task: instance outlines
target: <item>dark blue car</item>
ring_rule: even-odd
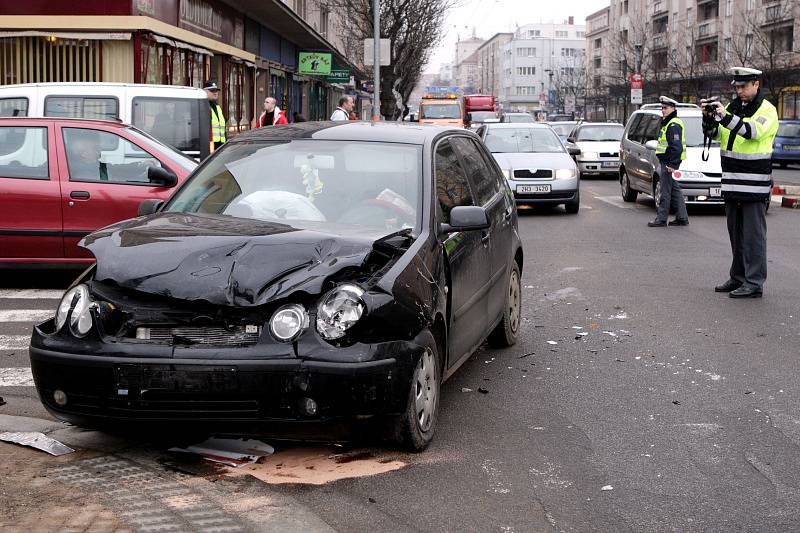
[[[779,123],[779,129],[773,145],[773,151],[772,160],[774,164],[779,164],[781,168],[785,168],[789,163],[800,163],[800,120],[781,120]]]

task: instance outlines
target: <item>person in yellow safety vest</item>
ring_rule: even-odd
[[[678,101],[661,95],[660,100],[662,116],[661,126],[656,155],[661,164],[659,175],[659,181],[660,193],[657,199],[657,214],[655,220],[648,223],[648,227],[679,226],[685,226],[689,224],[687,211],[683,194],[680,185],[674,180],[673,172],[678,169],[682,161],[686,159],[685,127],[683,122],[678,118],[677,113]],[[666,222],[672,205],[676,210],[676,216],[674,220]]]
[[[760,92],[761,71],[751,68],[735,67],[731,69],[737,97],[726,106],[717,101],[702,100],[704,116],[703,124],[704,134],[708,137],[719,139],[722,175],[722,190],[733,257],[728,280],[715,288],[715,292],[727,292],[731,298],[761,298],[767,273],[766,236],[766,213],[773,183],[771,162],[773,143],[779,126],[777,110]]]
[[[221,107],[218,103],[220,89],[214,81],[206,81],[202,87],[206,92],[210,106],[211,124],[211,141],[213,145],[211,151],[216,150],[226,142],[226,121]]]

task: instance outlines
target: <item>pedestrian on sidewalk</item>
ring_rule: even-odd
[[[203,87],[206,93],[209,102],[211,118],[211,140],[213,144],[213,148],[212,152],[222,146],[226,141],[226,121],[221,107],[218,102],[220,89],[214,81],[209,80],[204,82]]]
[[[266,126],[283,125],[288,124],[288,121],[284,112],[277,106],[277,102],[275,98],[270,96],[271,97],[266,97],[262,105],[263,111],[258,120],[256,127],[258,128]]]
[[[731,68],[737,97],[726,106],[717,101],[701,100],[704,116],[703,121],[704,135],[720,141],[722,177],[722,191],[733,258],[728,281],[714,288],[716,292],[728,292],[731,298],[761,298],[767,273],[766,236],[766,211],[772,187],[772,147],[779,126],[776,108],[760,92],[761,70],[742,67]]]
[[[671,98],[661,95],[660,100],[662,116],[663,116],[656,154],[661,166],[659,177],[661,185],[656,218],[648,223],[648,227],[679,226],[685,226],[689,224],[687,211],[683,194],[680,185],[675,180],[672,173],[680,167],[681,162],[686,159],[685,140],[685,125],[677,115],[678,102]],[[666,223],[672,206],[676,211],[676,218]]]
[[[353,99],[349,96],[345,95],[340,98],[339,100],[337,109],[334,111],[330,118],[331,121],[346,121],[350,120],[350,113],[354,107]]]

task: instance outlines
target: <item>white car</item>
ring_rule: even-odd
[[[661,166],[655,154],[655,149],[660,132],[662,119],[659,104],[646,104],[632,114],[627,123],[621,143],[622,160],[619,172],[620,187],[623,200],[634,203],[639,193],[651,195],[658,204],[660,197],[660,182]],[[703,151],[702,114],[700,108],[693,104],[679,104],[677,112],[685,127],[686,157],[672,177],[680,184],[686,203],[722,203],[721,186],[721,171],[720,146],[715,142],[708,151],[706,161],[703,160]]]
[[[578,213],[580,204],[580,181],[576,165],[570,154],[557,135],[549,125],[542,123],[490,123],[481,127],[477,132],[495,159],[506,178],[518,205],[564,205],[567,213],[574,214]]]
[[[620,142],[624,129],[623,125],[616,123],[593,123],[583,122],[576,126],[566,141],[575,145],[581,152],[575,157],[581,177],[591,175],[617,177],[620,164]]]

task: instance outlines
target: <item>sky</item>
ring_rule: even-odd
[[[453,60],[455,52],[455,44],[459,37],[466,38],[472,36],[474,26],[477,37],[487,39],[499,32],[513,32],[517,24],[521,26],[526,24],[540,22],[561,22],[574,15],[576,24],[585,24],[586,16],[610,4],[609,0],[460,0],[460,6],[451,11],[446,22],[444,40],[433,54],[425,72],[438,72],[440,64]]]

